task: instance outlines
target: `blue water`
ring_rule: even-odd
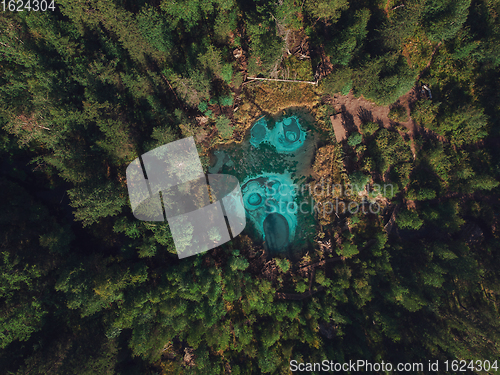
[[[258,147],[261,143],[266,142],[274,146],[278,153],[289,153],[297,150],[304,145],[306,134],[302,129],[300,125],[300,121],[298,117],[293,115],[276,122],[274,127],[271,131],[269,128],[267,119],[263,117],[254,124],[251,129],[251,137],[250,142],[254,147]]]
[[[209,169],[211,173],[223,172],[235,175],[240,182],[247,219],[255,230],[257,236],[264,242],[264,246],[272,253],[278,253],[290,247],[294,242],[298,233],[299,237],[304,236],[304,228],[299,228],[300,214],[297,204],[299,183],[306,176],[310,174],[309,169],[311,165],[314,152],[314,145],[313,138],[306,129],[304,122],[299,116],[293,114],[278,119],[272,124],[272,119],[263,117],[256,121],[250,129],[248,139],[240,144],[227,147],[223,151],[218,150],[213,153],[216,158],[214,165]]]
[[[257,177],[247,178],[241,185],[244,203],[247,219],[253,222],[256,229],[271,251],[277,252],[284,248],[292,242],[295,236],[297,221],[297,209],[295,201],[296,195],[296,189],[290,173],[279,174],[267,173],[262,173]]]

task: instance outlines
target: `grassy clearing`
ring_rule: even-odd
[[[306,107],[311,109],[318,105],[320,97],[315,86],[308,84],[273,82],[266,82],[264,83],[251,83],[245,86],[241,97],[243,102],[234,114],[234,117],[240,127],[244,129],[248,129],[254,121],[264,113],[272,114],[280,112],[285,109],[291,107]]]

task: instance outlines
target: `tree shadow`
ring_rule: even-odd
[[[378,119],[374,122],[377,123],[379,125],[379,129],[385,129],[384,122],[380,119]]]
[[[342,122],[347,134],[348,135],[354,132],[357,132],[358,130],[354,122],[354,117],[351,113],[347,111],[345,105],[342,105],[341,108]]]
[[[364,123],[373,122],[373,117],[372,112],[366,109],[367,108],[360,107],[358,110],[357,115],[361,122]]]

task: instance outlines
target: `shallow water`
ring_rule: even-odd
[[[269,129],[266,118],[263,117],[256,122],[251,129],[251,137],[250,142],[254,147],[258,147],[262,142],[266,142],[274,146],[278,153],[291,153],[296,151],[304,145],[306,134],[300,125],[300,120],[297,116],[291,115],[293,116],[284,117],[281,121],[276,121],[275,126],[271,129]]]
[[[297,225],[297,213],[293,206],[296,194],[293,188],[294,184],[290,172],[282,174],[263,173],[256,178],[251,177],[242,182],[241,186],[247,219],[253,222],[255,228],[264,241],[271,252],[279,252],[293,242]]]
[[[213,152],[214,161],[208,173],[226,173],[236,176],[240,182],[247,219],[247,227],[245,231],[257,241],[261,240],[272,255],[287,252],[293,247],[297,248],[314,230],[314,219],[312,213],[302,213],[296,209],[300,196],[300,187],[311,174],[311,167],[318,138],[313,129],[311,118],[295,113],[289,113],[276,119],[269,116],[262,117],[253,124],[242,143],[223,146]]]

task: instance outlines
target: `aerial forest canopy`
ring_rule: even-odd
[[[27,9],[28,2],[11,7],[7,0],[0,7],[0,370],[3,374],[290,374],[290,362],[353,361],[412,363],[497,360],[500,352],[500,0],[282,0],[278,1],[194,0],[162,1],[102,0],[57,0],[46,11]],[[168,223],[136,220],[130,207],[126,179],[126,166],[142,154],[173,141],[193,136],[206,172],[214,163],[213,150],[243,144],[254,121],[288,113],[290,107],[305,114],[319,135],[308,182],[331,181],[341,186],[356,185],[352,199],[360,205],[372,200],[382,208],[380,214],[333,212],[310,219],[299,256],[271,255],[262,242],[245,233],[210,252],[179,260]],[[314,201],[325,205],[328,197],[316,194]],[[449,368],[438,373],[457,373]]]

